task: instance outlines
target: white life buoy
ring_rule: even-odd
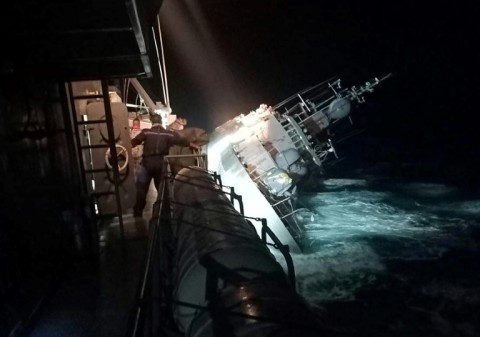
[[[123,171],[128,165],[129,158],[127,149],[123,146],[119,144],[115,144],[116,148],[118,165],[118,169],[119,171]],[[110,148],[106,150],[105,157],[105,163],[111,170],[112,166],[110,162],[111,155],[110,154]],[[123,164],[120,164],[120,160],[122,160]]]

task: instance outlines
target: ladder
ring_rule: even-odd
[[[103,218],[115,216],[118,217],[121,239],[123,240],[125,236],[122,212],[122,206],[119,189],[120,183],[120,175],[112,113],[108,88],[108,84],[105,80],[101,80],[101,93],[81,95],[75,95],[71,81],[67,83],[69,96],[69,103],[73,120],[81,173],[84,191],[88,196],[91,215],[97,225]],[[104,104],[105,119],[89,120],[83,117],[77,109],[75,102],[80,100],[102,100]],[[94,168],[92,160],[92,149],[98,149],[101,148],[109,149],[112,167]],[[91,144],[89,126],[96,124],[104,124],[107,129],[108,140],[107,144]],[[109,173],[113,171],[113,190],[98,191],[94,183],[95,173]],[[102,214],[98,211],[97,204],[99,198],[113,194],[115,198],[115,211],[112,213],[106,213]],[[96,226],[97,230],[96,234],[98,238],[98,226]],[[84,136],[80,135],[83,130]]]

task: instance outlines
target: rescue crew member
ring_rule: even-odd
[[[134,176],[135,182],[137,181],[137,177],[139,172],[141,172],[141,166],[143,150],[143,145],[137,145],[137,146],[131,148],[134,167]],[[132,121],[132,125],[130,129],[130,139],[132,139],[136,137],[141,131],[141,123],[140,119],[137,117]]]
[[[201,149],[198,145],[190,142],[172,130],[166,130],[162,125],[162,119],[160,115],[155,114],[150,117],[152,124],[151,129],[144,129],[136,136],[131,140],[132,148],[143,143],[143,172],[138,175],[136,184],[137,188],[136,202],[134,206],[134,217],[141,217],[146,203],[146,198],[152,178],[157,189],[162,178],[164,156],[168,155],[170,147],[174,145],[189,146],[196,149]]]

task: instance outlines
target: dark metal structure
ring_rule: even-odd
[[[155,56],[151,30],[163,0],[111,0],[89,1],[74,0],[62,1],[26,1],[10,2],[3,11],[5,16],[2,20],[2,41],[7,50],[3,52],[2,74],[62,78],[91,79],[119,77],[151,77],[157,62],[151,62]]]
[[[0,62],[0,159],[1,194],[0,231],[0,336],[20,337],[26,335],[36,315],[48,301],[64,269],[78,260],[86,260],[93,265],[98,262],[99,239],[97,222],[92,211],[91,194],[86,187],[84,160],[81,154],[85,147],[79,140],[79,129],[100,120],[79,121],[75,101],[94,99],[104,103],[108,139],[105,144],[90,144],[86,150],[102,147],[110,149],[115,185],[118,181],[117,158],[108,91],[110,84],[118,84],[127,78],[150,79],[159,72],[153,30],[162,0],[75,0],[57,1],[15,1],[5,6],[1,40],[6,47]],[[191,204],[175,207],[175,226],[181,230],[171,233],[177,244],[172,247],[156,240],[168,238],[165,232],[160,235],[154,230],[164,225],[158,218],[152,220],[150,252],[170,255],[150,255],[153,266],[141,287],[141,300],[149,296],[151,307],[145,321],[134,320],[134,336],[162,336],[170,330],[176,335],[203,336],[316,336],[323,333],[323,327],[296,292],[293,271],[286,275],[265,246],[267,234],[287,256],[289,250],[279,242],[265,224],[261,239],[245,218],[232,214],[227,217],[222,212],[233,212],[225,195],[219,191],[206,192],[200,220],[192,209],[192,180],[209,185],[212,179],[193,176],[179,183],[177,199]],[[79,96],[72,90],[73,84],[80,81],[100,82],[100,90],[92,96]],[[193,230],[185,221],[189,216],[193,222],[207,220],[213,227]],[[220,234],[224,226],[235,228],[236,237]],[[169,220],[170,207],[161,210],[162,221]],[[177,263],[178,273],[165,278],[164,273],[174,270],[172,263]],[[291,260],[286,260],[289,267],[293,267]]]
[[[98,248],[97,225],[91,215],[90,203],[84,187],[82,167],[75,134],[79,124],[72,109],[69,82],[84,80],[96,80],[102,83],[101,99],[108,102],[107,86],[125,77],[151,78],[158,66],[152,29],[161,5],[161,0],[33,1],[26,0],[5,4],[2,10],[1,31],[3,50],[0,59],[0,190],[0,336],[22,336],[39,310],[52,293],[63,269],[75,261],[88,259],[94,264]],[[110,146],[114,159],[115,145]]]

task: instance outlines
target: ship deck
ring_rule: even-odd
[[[86,336],[104,337],[126,336],[129,317],[136,303],[137,291],[143,267],[148,241],[148,224],[152,214],[152,207],[157,195],[152,183],[147,199],[147,205],[144,211],[143,218],[134,218],[130,210],[125,210],[123,217],[124,235],[122,239],[118,218],[105,219],[99,226],[99,237],[100,241],[98,257],[93,261],[89,260],[79,261],[73,265],[69,265],[60,276],[52,294],[42,304],[28,329],[20,334],[28,337],[59,336],[81,337]]]

